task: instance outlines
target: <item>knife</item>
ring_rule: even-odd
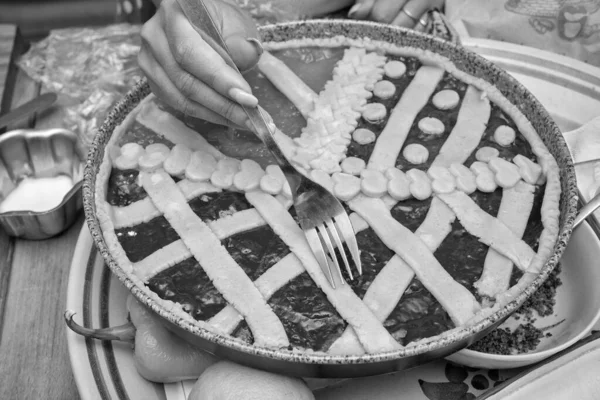
[[[0,116],[0,134],[2,130],[8,126],[27,117],[28,117],[36,112],[44,110],[54,104],[57,99],[56,93],[49,92],[41,95],[27,102],[3,115]]]

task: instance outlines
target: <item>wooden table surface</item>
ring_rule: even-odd
[[[0,229],[0,399],[78,399],[79,397],[69,362],[65,326],[62,315],[65,309],[68,276],[72,257],[79,232],[84,222],[81,215],[76,223],[61,235],[47,240],[33,241],[10,238]],[[0,96],[3,113],[40,94],[40,87],[14,66],[14,58],[26,49],[14,25],[0,25]],[[60,106],[49,110],[9,128],[41,128],[60,127],[62,122]]]

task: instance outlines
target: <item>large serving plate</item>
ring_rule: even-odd
[[[459,69],[491,83],[526,115],[560,166],[561,195],[560,204],[559,236],[552,255],[532,283],[516,295],[512,301],[474,325],[453,330],[451,334],[442,334],[433,340],[405,347],[397,351],[359,356],[336,356],[313,353],[270,349],[242,343],[231,338],[217,335],[178,317],[152,299],[126,275],[114,261],[107,247],[97,219],[94,196],[97,170],[104,153],[104,147],[113,131],[149,92],[148,87],[144,85],[137,87],[115,109],[96,137],[86,170],[86,183],[84,187],[84,198],[88,223],[96,245],[110,268],[132,293],[141,301],[168,321],[170,329],[189,341],[210,352],[251,366],[301,376],[330,377],[342,377],[377,374],[402,369],[423,363],[432,359],[442,357],[466,346],[484,335],[508,316],[539,287],[561,257],[569,238],[578,200],[575,174],[568,149],[559,129],[542,106],[526,89],[507,73],[475,54],[441,40],[416,33],[378,24],[341,21],[312,21],[285,24],[263,28],[262,33],[264,41],[281,41],[297,37],[318,38],[340,35],[351,38],[368,38],[392,42],[399,45],[426,49],[448,58]]]
[[[140,376],[135,367],[134,350],[130,344],[119,342],[103,342],[82,337],[68,329],[67,338],[73,372],[82,400],[112,399],[117,400],[186,400],[194,381],[187,381],[165,384],[151,383]],[[315,391],[317,399],[390,399],[396,393],[402,393],[408,398],[416,400],[455,398],[442,396],[458,391],[480,395],[493,387],[495,383],[513,377],[519,370],[498,370],[493,360],[487,360],[488,364],[485,368],[465,368],[443,360],[439,360],[408,371],[398,372],[384,379],[375,377],[346,382],[345,387],[335,390],[326,388],[337,383],[336,380],[309,380],[311,387],[321,389]],[[72,264],[68,283],[67,308],[76,312],[75,320],[89,327],[101,327],[121,325],[127,321],[126,298],[130,293],[109,270],[95,248],[88,229],[84,226],[79,237]],[[576,308],[590,309],[584,305],[591,300],[582,295],[590,291],[575,287],[585,281],[591,287],[598,287],[600,283],[599,273],[593,260],[600,258],[600,241],[593,230],[585,222],[574,234],[563,258],[561,277],[565,284],[559,288],[557,297],[560,303],[554,318],[566,321],[553,330],[555,340],[566,334],[570,326],[578,326],[586,322],[580,318],[582,314],[572,312]],[[468,354],[456,360],[473,364]],[[503,364],[504,368],[519,366],[517,358],[517,363]],[[426,397],[434,392],[438,393],[439,397]],[[378,388],[377,394],[372,389],[375,384]],[[600,324],[596,324],[595,329],[600,329]]]

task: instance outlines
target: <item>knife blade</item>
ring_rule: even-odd
[[[36,112],[43,110],[54,104],[57,99],[56,93],[49,92],[41,95],[21,105],[5,114],[0,116],[0,134],[2,130],[8,126],[21,120],[28,117]]]

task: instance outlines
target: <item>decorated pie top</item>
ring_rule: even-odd
[[[465,73],[437,54],[413,48],[401,48],[387,43],[337,38],[269,43],[257,70],[248,78],[261,102],[281,130],[275,136],[289,159],[305,174],[327,188],[344,203],[356,232],[364,274],[334,289],[327,282],[296,221],[289,187],[280,169],[271,162],[263,147],[246,134],[204,125],[195,131],[162,107],[152,95],[143,101],[111,137],[96,183],[96,207],[104,238],[117,264],[155,299],[192,324],[262,347],[352,355],[385,352],[427,341],[461,327],[473,325],[504,305],[531,283],[551,254],[558,231],[558,205],[560,190],[557,165],[528,120],[489,83]]]

